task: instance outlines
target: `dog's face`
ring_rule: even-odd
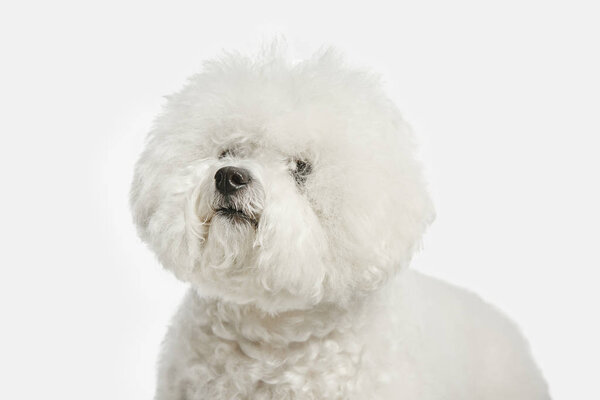
[[[409,260],[432,216],[432,210],[413,151],[412,137],[393,106],[381,92],[376,79],[364,73],[343,68],[337,57],[327,54],[293,67],[276,56],[255,62],[236,55],[208,65],[205,72],[194,77],[183,91],[172,96],[150,135],[147,146],[138,163],[132,189],[132,209],[140,235],[156,253],[162,263],[180,278],[198,287],[202,293],[240,303],[252,303],[268,311],[309,307],[321,301],[342,303],[357,295],[376,288]]]

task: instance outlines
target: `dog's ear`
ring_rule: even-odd
[[[341,257],[346,257],[345,265],[353,265],[353,287],[357,290],[372,290],[379,287],[401,269],[407,267],[416,251],[421,247],[424,233],[435,217],[434,208],[424,178],[420,161],[416,158],[417,150],[411,130],[401,119],[395,107],[380,99],[380,104],[375,106],[350,128],[357,130],[350,138],[358,143],[350,143],[344,153],[352,163],[345,166],[343,175],[338,175],[336,180],[341,182],[338,190],[342,192],[342,200],[335,204],[335,210],[341,217],[344,235],[329,234],[333,241],[338,241],[338,247],[342,249]],[[368,137],[361,136],[362,132],[372,132]]]
[[[400,204],[388,210],[390,214],[397,214],[390,218],[391,229],[383,229],[379,232],[375,230],[369,234],[370,238],[369,246],[363,246],[364,255],[368,257],[361,261],[361,265],[357,265],[357,271],[356,289],[368,291],[376,290],[401,270],[407,268],[416,252],[421,249],[425,231],[435,217],[432,204],[425,192],[418,195],[421,199],[413,202],[409,205],[404,205],[405,211]]]
[[[130,205],[134,222],[139,236],[155,253],[161,263],[166,268],[174,272],[177,277],[183,280],[187,280],[189,272],[193,267],[192,247],[193,243],[189,240],[189,232],[186,211],[194,188],[193,169],[180,162],[176,163],[172,161],[173,154],[182,154],[183,158],[187,154],[174,147],[174,141],[163,140],[160,134],[152,132],[146,147],[136,165],[130,192]]]

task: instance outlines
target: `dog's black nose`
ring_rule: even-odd
[[[250,175],[249,171],[243,168],[229,166],[227,166],[219,169],[216,173],[214,177],[217,190],[223,194],[231,194],[247,185],[250,181]]]

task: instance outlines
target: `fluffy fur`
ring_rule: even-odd
[[[333,50],[323,51],[307,61],[293,64],[276,49],[252,58],[233,53],[206,64],[202,72],[192,77],[183,90],[171,97],[153,129],[136,168],[131,194],[132,211],[140,235],[167,268],[191,287],[173,322],[164,343],[159,369],[156,400],[253,399],[548,399],[546,387],[517,329],[500,314],[473,295],[406,269],[434,213],[416,158],[412,134],[372,74],[347,67]],[[252,182],[235,195],[223,195],[215,188],[215,172],[226,165],[249,170]],[[235,216],[218,211],[224,207],[237,212]]]

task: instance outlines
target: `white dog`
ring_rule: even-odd
[[[289,63],[278,50],[253,58],[232,54],[206,64],[203,72],[192,77],[185,88],[171,97],[153,129],[136,168],[131,197],[134,218],[140,234],[165,266],[191,287],[166,337],[159,367],[156,400],[245,399],[498,399],[549,399],[546,386],[516,326],[473,294],[406,269],[434,213],[414,152],[414,139],[392,102],[384,94],[375,75],[346,67],[335,52],[328,50],[302,63]]]

